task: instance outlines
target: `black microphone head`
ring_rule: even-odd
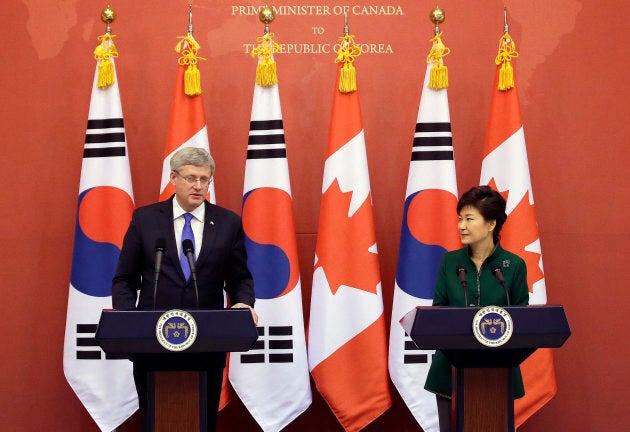
[[[491,271],[498,280],[502,282],[504,281],[503,272],[502,274],[502,269],[501,265],[497,264],[493,264],[491,267]]]
[[[190,252],[194,252],[194,247],[191,239],[185,239],[182,243],[182,245],[183,249],[186,254]]]
[[[458,276],[459,280],[463,287],[464,286],[465,286],[467,282],[466,281],[467,271],[464,265],[460,264],[456,266],[456,272]]]
[[[156,239],[155,246],[156,251],[163,251],[165,248],[165,239],[160,237]]]

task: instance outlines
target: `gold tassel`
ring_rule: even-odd
[[[341,43],[335,63],[342,63],[342,67],[340,69],[339,86],[338,88],[341,93],[350,93],[356,91],[357,89],[356,69],[353,64],[355,58],[362,54],[361,47],[355,44],[353,35],[346,35],[339,38]]]
[[[197,66],[198,60],[206,60],[206,59],[197,55],[200,46],[196,41],[190,33],[190,35],[178,37],[180,40],[176,46],[175,51],[182,54],[177,61],[180,66],[188,65],[184,75],[184,91],[186,95],[191,96],[201,95],[202,91],[201,86],[200,72]]]
[[[202,93],[201,86],[200,75],[200,71],[196,65],[190,65],[185,72],[184,81],[185,79],[185,93],[190,96],[198,95]]]
[[[266,33],[264,36],[257,38],[258,46],[252,50],[251,56],[259,59],[256,71],[256,84],[260,86],[267,87],[274,85],[278,83],[276,62],[273,57],[273,54],[282,52],[281,46],[274,41],[274,33]]]
[[[94,49],[94,57],[99,62],[98,66],[97,85],[100,88],[106,88],[112,85],[115,81],[114,66],[110,58],[118,58],[118,52],[113,42],[113,38],[116,35],[111,35],[107,33],[97,38],[101,43]]]
[[[519,55],[515,48],[515,44],[509,33],[504,33],[500,40],[498,54],[495,60],[495,65],[502,65],[499,71],[498,90],[503,91],[507,91],[515,86],[514,73],[511,61]]]
[[[445,46],[441,39],[441,32],[431,39],[432,47],[428,56],[427,57],[427,63],[431,63],[432,65],[430,73],[429,88],[436,90],[448,88],[449,83],[448,80],[448,69],[443,62],[443,57],[450,53],[450,49]]]
[[[352,63],[348,62],[343,64],[340,71],[340,75],[339,90],[344,93],[348,93],[357,90],[356,74],[356,70]]]

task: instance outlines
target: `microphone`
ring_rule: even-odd
[[[504,289],[507,300],[507,305],[510,306],[510,303],[511,304],[506,282],[500,265],[496,264],[495,264],[491,266],[491,270],[493,274],[497,279]]]
[[[192,241],[189,239],[185,239],[182,243],[182,247],[185,254],[187,258],[192,277],[193,283],[195,289],[196,303],[197,308],[199,308],[199,294],[197,282],[196,272],[194,260],[194,247]]]
[[[155,245],[155,272],[154,281],[153,304],[153,309],[157,308],[156,307],[156,299],[158,282],[161,266],[164,251],[165,247],[165,242],[164,238],[157,238]]]
[[[459,278],[460,284],[462,285],[464,297],[465,306],[468,307],[467,286],[466,275],[467,277],[467,271],[464,265],[460,264],[456,266],[456,271]]]

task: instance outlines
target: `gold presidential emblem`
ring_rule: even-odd
[[[174,309],[164,312],[159,318],[156,325],[156,336],[159,343],[165,348],[170,351],[183,351],[190,347],[196,339],[197,335],[197,326],[193,316],[184,310]]]
[[[513,331],[513,321],[506,309],[496,306],[488,306],[480,309],[474,316],[472,325],[474,337],[482,344],[489,347],[497,347],[503,345],[508,342],[512,335]]]

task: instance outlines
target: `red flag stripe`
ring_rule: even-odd
[[[165,155],[172,153],[183,143],[187,141],[206,125],[205,114],[202,95],[189,96],[184,93],[184,80],[185,66],[178,66],[177,75],[172,104],[165,151]]]
[[[361,114],[358,91],[342,94],[336,91],[333,100],[331,120],[328,139],[328,156],[337,151],[363,130],[362,118]],[[337,73],[337,80],[335,86],[336,90],[339,85],[339,73]],[[339,70],[342,68],[340,64]]]
[[[496,90],[498,85],[500,67],[498,66],[494,82],[494,87],[495,91],[491,100],[490,109],[484,152],[483,156],[484,158],[503,143],[519,129],[523,125],[516,83],[514,88],[508,91],[500,91]],[[500,113],[509,113],[510,115],[503,115]]]

